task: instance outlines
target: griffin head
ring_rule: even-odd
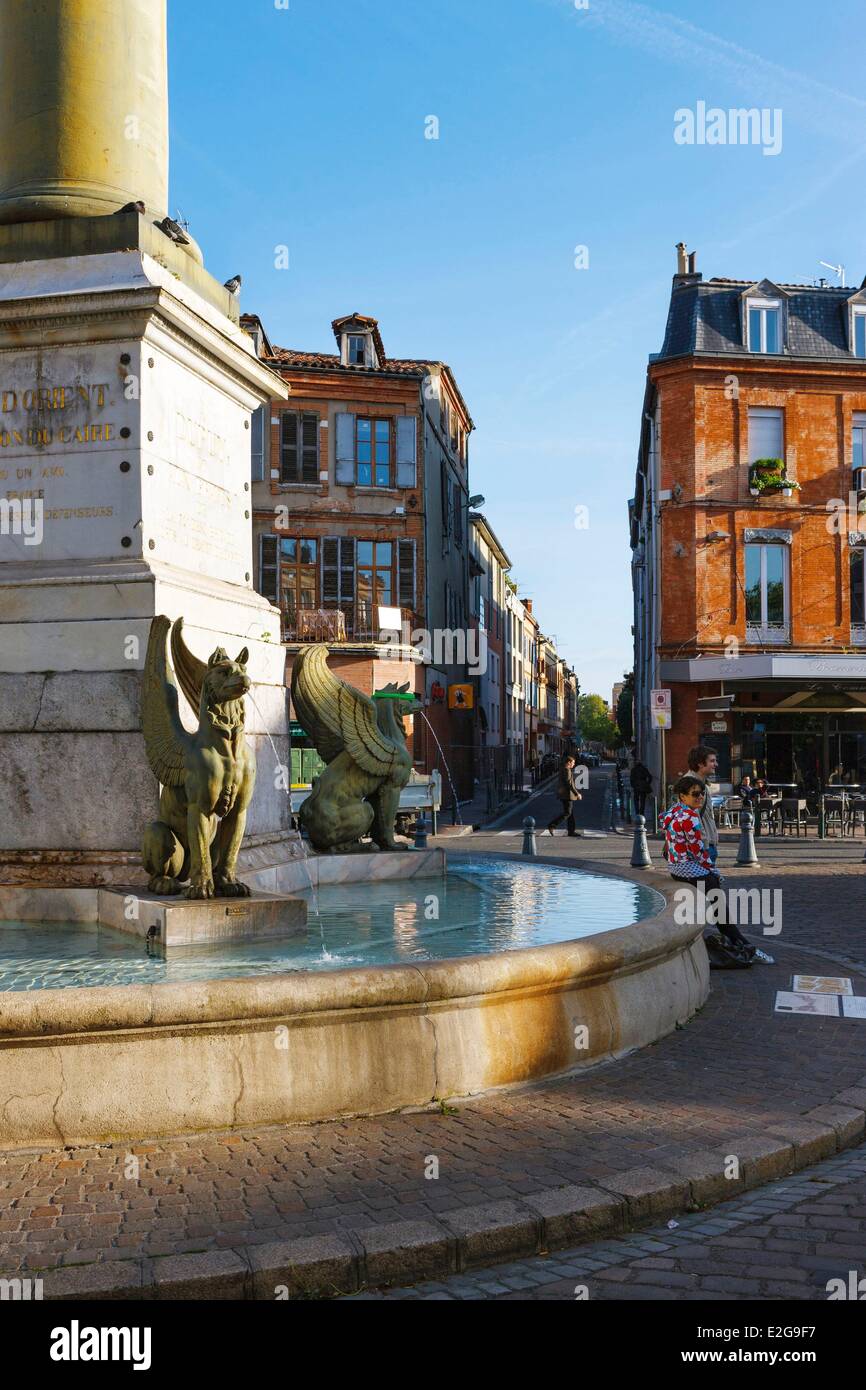
[[[217,648],[209,659],[202,687],[203,698],[209,708],[230,703],[241,698],[249,691],[251,683],[246,671],[249,654],[247,647],[241,651],[234,662],[223,648]]]

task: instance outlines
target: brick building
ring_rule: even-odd
[[[794,787],[811,799],[833,778],[866,785],[866,613],[864,609],[864,492],[866,456],[866,290],[715,278],[704,281],[681,245],[662,350],[649,361],[634,499],[630,504],[635,640],[635,732],[638,755],[669,783],[684,769],[688,747],[700,740],[718,749],[721,779],[736,784],[746,772]],[[672,730],[664,736],[653,727],[649,693],[654,687],[672,690]]]
[[[368,694],[394,680],[410,686],[424,703],[427,718],[449,760],[460,795],[471,795],[471,757],[446,753],[465,744],[466,717],[459,708],[450,708],[449,691],[467,683],[466,652],[460,638],[468,629],[468,440],[474,424],[450,369],[441,362],[388,358],[376,319],[356,313],[333,321],[336,352],[310,352],[274,347],[257,316],[245,315],[241,323],[256,341],[260,356],[281,375],[291,389],[288,403],[276,402],[253,423],[253,509],[257,588],[280,607],[287,655],[287,679],[296,653],[305,642],[325,641],[331,650],[330,668]],[[439,767],[447,784],[440,751],[424,718],[415,718],[411,737],[416,767],[423,772]]]

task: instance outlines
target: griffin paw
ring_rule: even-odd
[[[214,885],[212,879],[206,878],[193,878],[185,891],[184,896],[190,900],[203,900],[212,899],[215,895]]]
[[[181,885],[176,879],[165,876],[153,876],[148,883],[148,891],[153,894],[163,896],[172,896],[180,894],[181,890]]]
[[[223,877],[215,880],[215,892],[218,897],[234,898],[251,896],[251,891],[249,887],[236,879],[231,877]]]

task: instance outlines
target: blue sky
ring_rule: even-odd
[[[513,573],[580,676],[583,690],[604,694],[631,664],[631,601],[626,507],[632,488],[647,356],[661,344],[678,240],[697,250],[703,274],[800,282],[822,273],[819,260],[845,264],[850,284],[866,275],[862,254],[866,103],[857,82],[863,1],[729,0],[720,5],[674,0],[661,5],[609,0],[480,0],[291,0],[285,10],[269,0],[169,0],[172,116],[172,207],[187,217],[214,275],[244,275],[243,308],[260,314],[273,341],[288,347],[331,350],[330,319],[355,309],[378,316],[388,354],[446,359],[452,366],[476,423],[471,455],[472,484],[513,563]],[[757,145],[679,145],[674,140],[676,110],[708,106],[782,109],[782,152],[767,157]],[[275,247],[289,246],[289,270],[275,269]],[[588,247],[589,269],[575,269],[575,247]],[[425,140],[425,119],[439,119],[439,140]],[[575,529],[575,507],[589,508],[588,529]]]

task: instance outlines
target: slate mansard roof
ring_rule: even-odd
[[[750,294],[764,299],[774,294],[782,301],[785,318],[783,359],[802,358],[859,362],[851,350],[849,319],[852,301],[866,308],[866,294],[853,287],[788,285],[715,278],[705,281],[690,276],[674,282],[663,347],[650,361],[693,355],[719,355],[752,356],[744,342],[743,325],[743,298]]]

